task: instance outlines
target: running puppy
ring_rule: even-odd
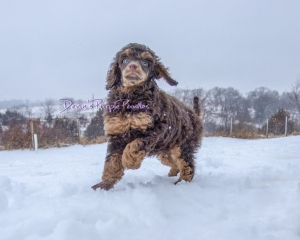
[[[102,181],[92,187],[95,191],[98,187],[105,190],[111,189],[122,178],[125,169],[138,169],[141,165],[143,159],[147,156],[157,156],[163,164],[171,168],[168,176],[177,176],[179,172],[179,179],[174,183],[176,184],[182,180],[190,182],[193,178],[195,171],[195,165],[194,156],[201,143],[203,128],[202,122],[200,116],[199,97],[194,97],[194,110],[190,108],[176,98],[159,89],[155,80],[162,78],[171,86],[175,86],[179,83],[171,78],[168,69],[161,63],[160,59],[151,49],[144,45],[134,43],[130,43],[119,51],[116,55],[112,63],[108,72],[106,89],[109,90],[107,104],[115,107],[117,103],[122,105],[118,108],[108,109],[104,112],[104,127],[105,133],[108,138],[108,143],[107,154],[102,177]]]

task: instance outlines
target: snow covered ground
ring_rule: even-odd
[[[0,240],[33,240],[42,239],[65,240],[104,240],[109,239],[152,240],[194,240],[234,240],[263,239],[293,240],[300,238],[300,136],[293,137],[258,140],[242,140],[226,138],[204,138],[202,147],[197,156],[197,170],[193,182],[173,185],[177,178],[167,178],[168,168],[154,158],[145,159],[140,170],[127,170],[124,177],[111,191],[92,191],[90,187],[100,180],[106,152],[106,144],[83,147],[79,145],[67,148],[40,150],[36,153],[28,150],[21,151],[0,151]]]

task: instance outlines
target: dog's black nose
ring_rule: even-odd
[[[133,63],[129,65],[129,69],[132,70],[136,70],[137,69],[137,65]]]

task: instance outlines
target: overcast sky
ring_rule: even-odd
[[[203,88],[207,90],[214,87],[233,87],[245,93],[262,86],[282,92],[290,90],[291,86],[300,76],[300,1],[283,0],[279,1],[273,0],[205,1],[179,0],[165,1],[151,0],[145,1],[121,0],[117,1],[85,0],[77,1],[73,0],[45,1],[0,0],[0,100],[20,99],[43,100],[47,98],[59,99],[67,96],[77,99],[90,100],[93,93],[97,98],[106,98],[105,82],[107,70],[116,52],[129,43],[134,42],[145,44],[155,51],[165,65],[169,67],[172,75],[179,83],[178,88]],[[167,91],[175,87],[169,87],[160,79],[159,86]]]

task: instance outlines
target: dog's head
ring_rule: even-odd
[[[107,75],[107,82],[106,89],[108,90],[114,86],[128,89],[133,88],[140,86],[144,84],[148,81],[163,78],[172,86],[177,86],[178,82],[171,78],[168,69],[160,61],[159,57],[149,48],[147,46],[135,43],[131,43],[121,49],[116,55],[111,65]]]

